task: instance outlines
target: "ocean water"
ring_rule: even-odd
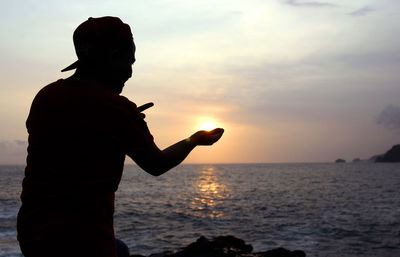
[[[376,256],[385,257],[400,256],[400,164],[389,164],[377,163],[317,164],[282,164],[182,165],[159,177],[152,177],[133,165],[125,167],[124,175],[116,197],[115,229],[117,237],[126,242],[132,253],[147,255],[167,250],[177,249],[192,242],[202,235],[209,237],[229,234],[240,238],[253,245],[255,252],[278,247],[304,250],[308,256]],[[0,166],[0,256],[21,256],[16,238],[15,224],[19,204],[20,185],[23,175],[23,166]]]

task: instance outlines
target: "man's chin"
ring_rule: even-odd
[[[123,85],[115,89],[115,92],[118,94],[122,93],[123,89],[123,87],[126,85],[122,84]]]
[[[116,86],[113,86],[113,91],[119,94],[122,92],[125,85],[125,82],[128,80],[123,80],[125,81],[120,81],[114,84]]]

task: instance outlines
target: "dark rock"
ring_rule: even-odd
[[[181,251],[179,251],[169,256],[180,257],[200,257],[204,256],[217,257],[222,256],[226,257],[230,256],[234,257],[238,254],[243,254],[250,253],[253,249],[251,245],[247,245],[244,241],[233,236],[220,236],[210,240],[202,236],[195,242],[190,244]]]
[[[335,160],[335,163],[344,163],[347,161],[343,159],[338,158],[340,159]]]
[[[282,248],[278,248],[271,250],[263,252],[257,253],[252,253],[253,248],[250,244],[246,244],[244,241],[233,236],[222,236],[216,237],[210,240],[202,236],[195,242],[190,244],[184,248],[180,250],[176,251],[165,252],[157,254],[153,254],[148,257],[304,257],[307,255],[302,251],[298,250],[294,251],[290,251],[286,249]],[[133,256],[139,256],[137,255],[130,255]]]
[[[278,248],[264,252],[257,253],[257,256],[262,257],[304,257],[307,255],[302,251],[298,250],[292,251],[290,251],[284,248]]]
[[[377,157],[376,162],[400,162],[400,144],[396,145],[394,145],[390,150],[386,152],[383,156]]]

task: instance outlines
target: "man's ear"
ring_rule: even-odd
[[[114,67],[119,68],[121,61],[122,56],[122,52],[118,49],[113,49],[115,50],[110,51],[108,55],[107,66],[111,68]]]
[[[110,61],[111,60],[115,60],[120,58],[121,54],[120,50],[119,49],[116,49],[112,50],[109,54]]]

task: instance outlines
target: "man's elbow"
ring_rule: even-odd
[[[137,156],[131,156],[132,159],[146,172],[154,176],[159,176],[163,174],[169,170],[174,166],[163,154],[161,151],[152,154],[148,153],[140,156],[136,155]]]
[[[165,165],[163,165],[164,161],[161,155],[156,155],[146,154],[144,155],[129,155],[134,162],[143,170],[147,173],[148,173],[154,176],[159,176],[166,172],[164,168]]]
[[[156,165],[148,165],[140,167],[146,172],[152,175],[153,176],[159,176],[163,174],[169,170],[169,169],[164,166]]]
[[[166,171],[167,170],[157,169],[144,169],[145,171],[153,176],[157,176],[156,177],[161,175],[165,173]]]

